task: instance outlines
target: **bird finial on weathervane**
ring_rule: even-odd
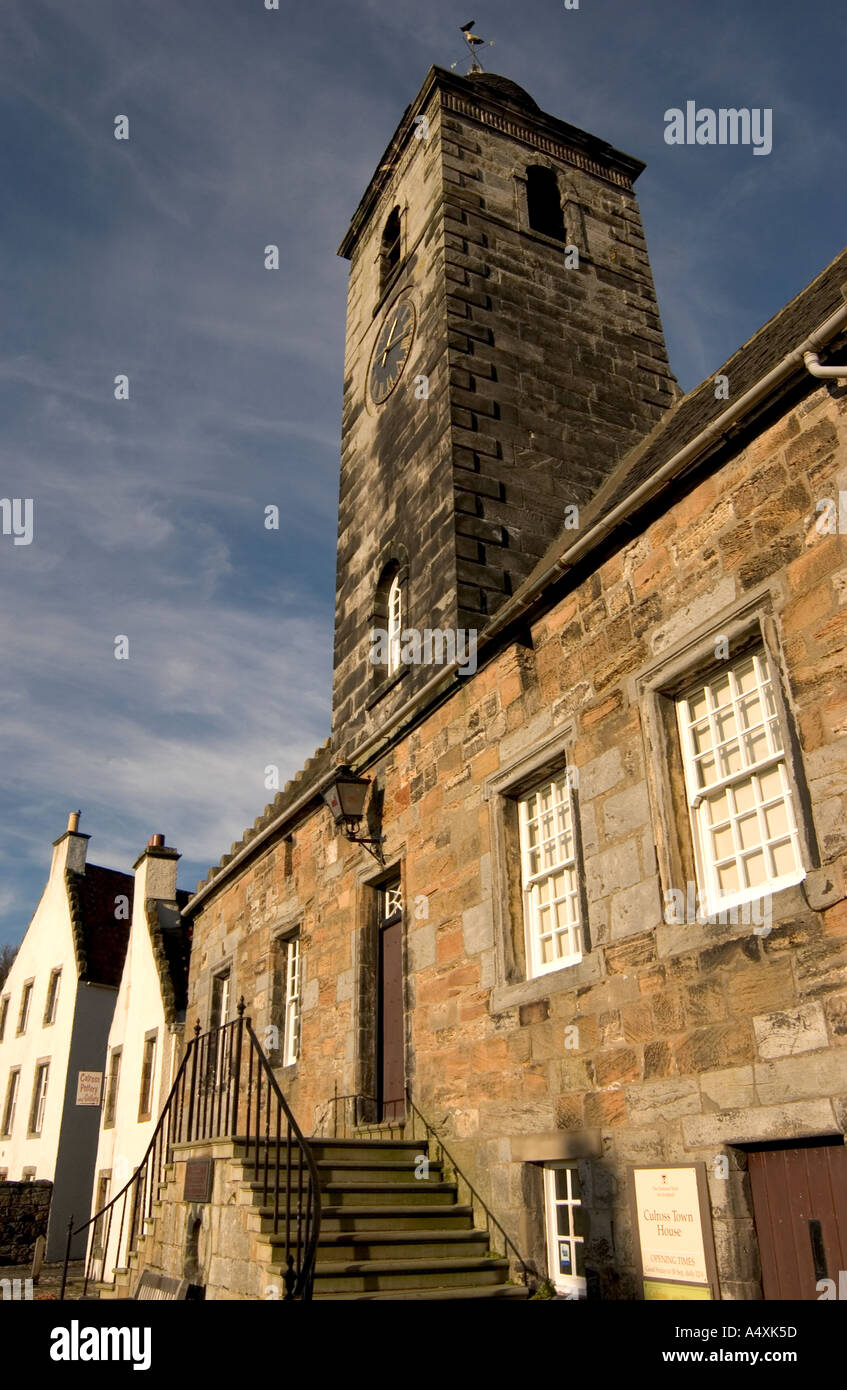
[[[460,27],[471,56],[471,65],[467,73],[476,73],[484,71],[477,55],[477,47],[486,44],[485,40],[472,32],[476,21],[472,20]],[[455,68],[458,63],[453,63],[450,67]],[[489,46],[493,46],[493,41],[488,41]]]

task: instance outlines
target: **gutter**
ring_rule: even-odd
[[[531,587],[513,596],[492,619],[483,631],[483,643],[487,648],[495,636],[532,609],[544,590],[566,573],[594,547],[607,538],[613,530],[676,473],[722,438],[728,428],[800,367],[806,367],[813,376],[827,379],[846,378],[847,367],[819,367],[817,354],[847,323],[846,302],[754,385],[603,518],[592,526],[532,583]],[[259,846],[280,830],[335,780],[335,766],[261,830],[186,904],[182,915],[188,915]],[[396,736],[398,727],[419,711],[442,686],[447,688],[464,662],[455,662],[443,668],[397,711],[390,724],[359,747],[348,763],[355,770],[363,769]],[[847,285],[841,290],[847,296]]]

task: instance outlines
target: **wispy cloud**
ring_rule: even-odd
[[[163,829],[185,854],[187,883],[218,856],[274,795],[262,782],[267,763],[287,778],[325,735],[329,720],[335,528],[347,267],[334,252],[396,123],[431,63],[467,67],[453,0],[331,0],[273,11],[223,0],[117,5],[97,0],[6,0],[0,8],[3,345],[0,349],[1,493],[35,498],[35,541],[27,548],[0,543],[0,628],[4,657],[0,693],[0,934],[19,935],[42,886],[50,845],[70,809],[82,804],[94,859],[127,867],[154,829]],[[647,160],[638,186],[673,364],[686,387],[708,374],[841,248],[844,218],[844,130],[838,124],[845,17],[833,0],[802,28],[790,0],[770,0],[766,23],[731,0],[682,9],[676,0],[588,2],[574,12],[548,0],[488,0],[479,22],[485,65],[528,87],[543,108]],[[691,96],[702,102],[774,106],[774,153],[764,160],[716,150],[670,150],[663,142],[663,110]],[[115,634],[130,636],[130,661],[114,661]],[[130,142],[113,139],[116,114],[130,116]],[[280,271],[263,269],[266,244],[281,247]],[[280,532],[263,529],[264,507],[280,506]],[[113,399],[116,374],[130,376],[130,400]]]

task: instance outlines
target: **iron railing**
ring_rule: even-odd
[[[514,1243],[481,1196],[461,1169],[436,1130],[427,1120],[415,1103],[407,1086],[406,1091],[407,1114],[404,1121],[373,1121],[365,1116],[376,1099],[363,1093],[335,1094],[324,1106],[317,1124],[315,1137],[332,1138],[377,1138],[399,1128],[404,1138],[425,1139],[435,1148],[428,1155],[435,1162],[440,1162],[445,1179],[456,1183],[459,1200],[463,1200],[463,1189],[467,1190],[467,1205],[472,1207],[475,1221],[486,1229],[492,1251],[510,1260],[515,1272],[529,1288],[534,1288],[542,1276],[527,1263]],[[324,1133],[331,1126],[331,1134]]]
[[[108,1203],[78,1227],[70,1220],[60,1297],[64,1299],[72,1240],[89,1229],[82,1296],[86,1296],[96,1263],[102,1263],[100,1281],[114,1285],[121,1262],[128,1267],[159,1199],[176,1144],[230,1140],[240,1153],[248,1179],[259,1187],[263,1206],[271,1209],[271,1231],[264,1233],[282,1237],[283,1275],[286,1299],[311,1299],[320,1222],[320,1191],[316,1163],[278,1084],[270,1064],[254,1032],[242,998],[236,1019],[202,1034],[198,1021],[144,1156],[129,1181]],[[111,1238],[120,1203],[120,1215],[113,1259]],[[104,1278],[111,1264],[111,1279]]]

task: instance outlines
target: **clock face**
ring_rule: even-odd
[[[369,377],[371,397],[378,406],[391,394],[399,380],[409,355],[416,325],[415,310],[410,300],[400,300],[390,311],[383,322],[372,357]]]

